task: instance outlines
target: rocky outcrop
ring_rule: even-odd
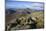
[[[21,18],[16,18],[15,22],[13,19],[14,22],[10,22],[7,27],[8,30],[15,29],[15,30],[24,29],[36,29],[36,24],[37,24],[35,16],[34,18],[32,17],[24,18],[26,17],[19,17]],[[9,27],[9,28],[8,29],[8,27]]]

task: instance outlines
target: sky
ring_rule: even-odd
[[[43,2],[30,2],[28,1],[29,2],[25,1],[18,0],[20,1],[16,0],[6,0],[6,8],[21,8],[19,9],[24,8],[29,8],[37,10],[43,10],[44,8],[43,9],[44,5],[43,7]]]

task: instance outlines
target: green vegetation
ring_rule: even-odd
[[[18,30],[18,29],[39,29],[39,28],[44,28],[44,13],[42,11],[39,11],[39,12],[38,11],[32,12],[31,14],[14,14],[10,17],[9,18],[14,18],[10,20],[16,21],[15,23],[14,22],[11,22],[10,24],[8,23],[9,25],[11,24],[11,26],[10,27],[12,27],[12,28],[8,28],[12,30],[16,30],[16,29]],[[13,20],[13,19],[16,19],[16,20]],[[13,17],[12,16],[13,16]],[[7,18],[8,19],[8,18]],[[13,23],[13,24],[12,23]],[[14,25],[13,25],[14,24]],[[17,25],[16,25],[17,24]]]

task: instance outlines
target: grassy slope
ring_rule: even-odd
[[[19,14],[15,16],[18,17],[22,17],[22,16],[26,18],[30,16],[33,17],[37,17],[37,21],[36,19],[37,24],[36,24],[38,29],[39,28],[40,28],[44,26],[44,13],[40,11],[38,12],[33,12],[30,14]]]

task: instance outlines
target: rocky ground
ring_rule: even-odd
[[[24,10],[23,13],[22,12],[21,13],[19,12],[20,14],[18,14],[18,12],[17,12],[11,15],[9,14],[9,15],[6,15],[6,31],[13,31],[13,30],[25,30],[25,29],[40,29],[40,28],[44,28],[44,13],[42,11],[37,12],[35,11],[35,12],[31,12],[31,13],[28,12],[30,14],[24,13]],[[16,14],[17,13],[17,14]],[[23,14],[24,13],[24,14]]]

